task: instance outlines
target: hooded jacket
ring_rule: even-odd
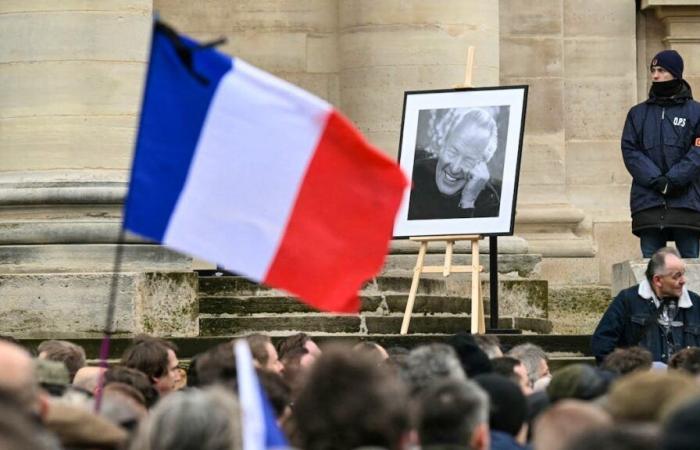
[[[644,210],[657,207],[670,208],[684,208],[700,213],[700,145],[700,103],[693,100],[690,87],[685,80],[680,80],[682,86],[678,93],[670,97],[658,98],[651,92],[648,100],[633,107],[628,113],[623,132],[621,145],[624,162],[633,179],[630,197],[631,215]],[[664,195],[652,187],[653,180],[664,175],[668,181],[668,192]]]

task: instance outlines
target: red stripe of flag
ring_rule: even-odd
[[[357,294],[363,284],[380,270],[387,252],[395,217],[408,182],[397,164],[368,143],[346,118],[334,111],[329,116],[325,129],[309,165],[279,248],[266,277],[265,283],[283,287],[317,309],[338,312],[358,312],[360,304]]]

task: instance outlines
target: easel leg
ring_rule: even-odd
[[[472,276],[471,303],[471,326],[470,330],[472,334],[482,333],[485,332],[485,325],[483,321],[483,308],[480,285],[480,278],[479,243],[477,239],[471,240],[472,260],[472,268],[471,272]]]
[[[418,256],[414,272],[411,286],[402,323],[400,334],[403,335],[407,334],[408,329],[416,295],[421,274],[423,269],[424,259],[427,249],[428,242],[421,242]]]

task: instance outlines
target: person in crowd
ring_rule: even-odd
[[[534,450],[562,450],[572,441],[580,436],[585,436],[589,433],[612,427],[612,419],[608,413],[598,406],[579,400],[562,400],[545,411],[534,421],[532,442]]]
[[[152,411],[148,418],[142,421],[130,450],[174,450],[187,449],[210,450],[243,450],[240,407],[236,395],[229,390],[221,387],[211,387],[206,389],[191,389],[176,392],[160,401]]]
[[[0,449],[7,450],[63,450],[59,442],[54,436],[47,432],[41,423],[27,414],[22,405],[16,402],[16,397],[0,391]]]
[[[400,368],[399,373],[400,377],[406,382],[412,396],[415,396],[432,384],[440,380],[453,380],[462,381],[467,379],[454,349],[446,344],[434,343],[432,344],[420,346],[413,349],[406,358],[404,367]]]
[[[473,377],[483,373],[489,373],[492,369],[490,360],[487,354],[479,347],[475,338],[472,334],[462,331],[449,338],[447,343],[454,348],[463,370],[468,377]]]
[[[45,411],[47,400],[40,395],[38,383],[32,358],[26,350],[8,341],[0,341],[0,391],[14,400],[17,405],[27,414],[39,418]]]
[[[570,364],[556,371],[553,375],[549,384],[546,389],[549,399],[552,404],[564,399],[593,400],[604,395],[607,391],[608,387],[608,382],[596,368],[586,364]]]
[[[528,375],[527,369],[521,361],[512,357],[506,356],[491,358],[491,363],[493,372],[504,376],[508,378],[519,386],[524,395],[527,396],[533,392]]]
[[[563,450],[588,450],[592,449],[619,450],[658,450],[659,435],[657,427],[646,425],[624,425],[611,428],[605,428],[585,435],[581,435],[574,439],[563,448]]]
[[[280,359],[284,357],[289,351],[301,348],[304,348],[309,355],[311,360],[314,360],[320,356],[322,352],[318,345],[312,340],[310,336],[302,332],[291,335],[279,343],[278,354]]]
[[[481,108],[471,108],[459,114],[455,114],[449,125],[447,136],[436,157],[425,151],[416,151],[412,177],[413,186],[409,199],[408,220],[478,217],[498,217],[500,202],[500,183],[492,178],[487,165],[497,149],[498,141],[497,124],[490,112]]]
[[[84,366],[77,371],[73,380],[73,387],[83,391],[91,396],[95,394],[99,384],[100,378],[107,369],[95,366]]]
[[[664,422],[661,431],[660,444],[659,448],[662,450],[696,450],[700,442],[700,398],[696,397],[684,403],[674,410]]]
[[[352,351],[347,348],[327,348],[312,367],[307,380],[294,404],[294,414],[300,442],[291,443],[305,450],[349,450],[364,446],[380,447],[390,450],[400,450],[407,442],[410,428],[408,398],[404,387],[385,365],[377,365],[373,358]]]
[[[291,404],[291,390],[284,380],[281,375],[270,371],[262,370],[257,370],[257,375],[261,385],[266,393],[271,405],[274,410],[278,423],[283,423],[292,415]]]
[[[35,374],[40,387],[51,396],[61,397],[65,392],[69,385],[69,374],[65,365],[61,362],[42,359],[35,359]]]
[[[306,374],[317,358],[322,354],[321,350],[311,337],[304,333],[298,333],[288,337],[279,344],[278,352],[280,360],[284,366],[283,377],[285,381],[292,390],[292,398],[295,398]]]
[[[147,375],[139,370],[122,366],[116,366],[108,369],[104,375],[104,382],[105,388],[113,383],[125,384],[134,388],[143,397],[146,408],[150,408],[154,406],[160,397],[159,393],[153,384],[149,380]]]
[[[189,385],[192,387],[203,387],[218,384],[237,392],[237,367],[234,352],[233,341],[229,341],[217,345],[196,356],[196,365],[194,370],[197,374],[196,378],[196,384]]]
[[[651,369],[652,365],[652,357],[651,352],[644,348],[639,346],[624,348],[617,348],[605,357],[601,365],[601,369],[605,370],[617,375],[624,375],[636,371],[647,371]]]
[[[474,379],[489,396],[489,421],[491,450],[522,450],[526,448],[526,443],[528,430],[526,421],[527,417],[527,405],[526,400],[519,386],[504,376],[497,374],[481,374]]]
[[[593,355],[600,362],[617,347],[642,346],[651,352],[653,360],[666,363],[675,352],[685,347],[700,345],[700,335],[696,330],[700,329],[700,296],[686,288],[685,264],[675,248],[665,247],[656,251],[649,260],[645,273],[645,279],[639,284],[619,292],[602,317],[593,334],[591,343]]]
[[[636,372],[622,378],[613,384],[607,397],[606,408],[616,422],[644,422],[661,423],[673,410],[684,402],[700,395],[700,387],[692,377],[678,372],[664,372],[651,371],[647,372]]]
[[[622,136],[621,147],[625,165],[632,177],[630,200],[633,233],[639,237],[643,257],[648,258],[672,239],[683,258],[698,258],[700,230],[700,103],[694,101],[689,84],[682,78],[684,65],[682,57],[674,50],[664,50],[655,55],[650,64],[652,85],[647,100],[631,108],[627,116]]]
[[[86,359],[85,350],[80,346],[64,340],[48,340],[40,343],[37,349],[39,359],[44,359],[63,363],[68,371],[69,377],[69,381],[72,383],[78,370],[85,366]]]
[[[390,357],[386,351],[382,346],[375,342],[371,341],[363,341],[353,346],[353,351],[357,352],[364,353],[376,359],[377,363],[383,363]]]
[[[484,351],[491,360],[504,356],[501,348],[499,339],[496,335],[488,334],[481,335],[473,335],[476,343],[482,351]]]
[[[278,374],[282,373],[283,365],[278,358],[278,354],[269,336],[259,333],[255,333],[245,337],[248,343],[253,357],[256,368],[268,370]]]
[[[178,366],[179,362],[176,355],[176,347],[171,343],[163,339],[142,335],[134,338],[133,342],[124,352],[121,359],[121,364],[126,367],[133,368],[141,371],[147,375],[161,397],[165,396],[174,391],[181,380],[181,374]]]
[[[469,380],[452,380],[448,379],[436,383],[430,386],[418,396],[415,426],[422,450],[435,450],[460,449],[483,450],[489,449],[489,403],[488,396],[478,384]]]
[[[534,388],[537,381],[541,379],[546,380],[551,378],[546,352],[542,348],[532,343],[525,343],[516,346],[507,352],[507,356],[515,358],[521,361],[527,369],[530,384]]]
[[[700,375],[700,348],[696,347],[690,347],[681,350],[674,354],[671,358],[668,366],[670,370],[677,370],[688,374],[697,377]]]

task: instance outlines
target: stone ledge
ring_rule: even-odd
[[[77,272],[112,272],[114,268],[114,259],[117,246],[113,244],[58,244],[54,245],[8,245],[0,246],[0,274],[7,273],[54,273]],[[192,269],[192,258],[155,244],[129,244],[123,246],[121,270],[125,272],[173,271],[188,271]]]
[[[74,336],[92,337],[100,335],[104,329],[109,296],[113,275],[109,273],[36,273],[32,274],[0,274],[0,318],[0,333],[20,337],[47,337]],[[113,327],[113,331],[118,334],[148,333],[158,335],[193,336],[198,334],[197,274],[190,272],[143,273],[120,273]]]

